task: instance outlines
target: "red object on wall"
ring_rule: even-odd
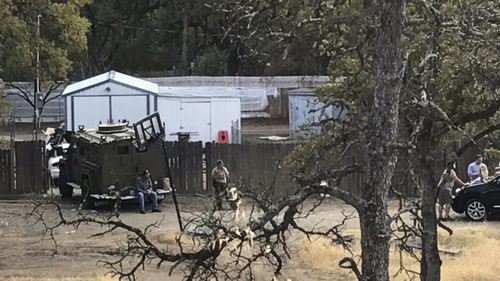
[[[228,144],[229,142],[228,131],[226,130],[219,130],[218,133],[218,141],[216,142],[223,144]]]

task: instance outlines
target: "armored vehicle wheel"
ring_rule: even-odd
[[[73,192],[73,187],[70,186],[66,184],[66,182],[62,183],[60,183],[59,188],[60,193],[62,198],[72,198]]]
[[[60,193],[62,198],[71,198],[73,194],[73,187],[68,185],[67,184],[67,180],[65,172],[64,165],[61,165],[60,170],[60,172],[57,186],[59,187],[59,191]]]

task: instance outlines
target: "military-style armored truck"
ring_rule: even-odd
[[[166,175],[166,165],[162,151],[161,145],[150,145],[146,151],[141,151],[132,144],[135,138],[134,131],[127,127],[127,123],[117,123],[113,124],[100,124],[97,129],[87,129],[80,127],[78,131],[73,133],[67,153],[60,164],[59,186],[62,197],[72,197],[73,189],[80,187],[82,192],[82,197],[88,201],[105,200],[113,200],[119,195],[122,200],[134,199],[133,187],[135,178],[145,169],[149,169],[151,173],[153,184],[157,190],[159,200],[163,199],[168,192],[165,187],[163,179]]]

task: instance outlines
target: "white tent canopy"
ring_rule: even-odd
[[[269,105],[267,97],[269,95],[277,95],[279,91],[275,88],[265,88],[243,87],[223,87],[201,86],[179,87],[169,87],[161,86],[159,89],[159,95],[167,97],[194,97],[205,98],[212,97],[210,98],[229,97],[239,97],[241,100],[241,108],[242,112],[255,111],[263,111]]]

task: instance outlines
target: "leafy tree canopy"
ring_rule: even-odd
[[[39,47],[40,59],[39,75],[42,80],[65,80],[68,74],[72,69],[72,58],[81,54],[87,45],[86,35],[89,25],[88,21],[80,15],[80,10],[84,5],[89,4],[90,0],[45,1],[41,0],[27,1],[23,0],[0,0],[0,76],[6,81],[20,80],[29,81],[34,80],[36,73],[36,52]],[[40,15],[40,36],[38,36],[37,19]]]

